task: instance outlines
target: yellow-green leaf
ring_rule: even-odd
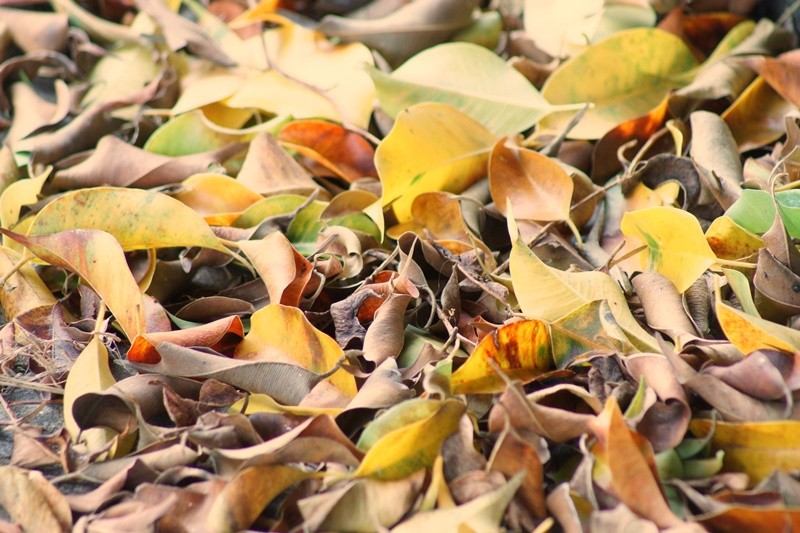
[[[426,468],[432,465],[445,439],[458,429],[460,419],[466,410],[466,405],[456,400],[442,401],[437,410],[427,417],[389,432],[377,441],[368,451],[354,475],[358,477],[370,477],[380,479],[399,479],[407,476],[421,468]]]
[[[70,192],[56,199],[43,208],[36,217],[28,231],[28,235],[44,235],[72,229],[87,229],[102,230],[114,236],[125,251],[154,248],[199,246],[230,253],[199,214],[179,201],[159,192],[113,187],[96,187]]]
[[[423,103],[412,106],[399,114],[393,128],[376,149],[375,164],[383,186],[382,204],[385,208],[391,205],[399,223],[412,221],[411,206],[415,198],[423,192],[444,191],[459,193],[486,175],[486,169],[489,153],[496,140],[495,136],[472,118],[452,106],[439,103]]]
[[[679,37],[658,29],[650,28],[640,28],[617,33],[591,46],[559,67],[548,79],[542,89],[542,95],[552,104],[572,104],[589,101],[593,106],[570,133],[571,138],[597,139],[622,122],[644,115],[659,104],[669,90],[679,87],[684,83],[678,78],[699,64],[689,48]],[[552,114],[540,121],[540,127],[556,130],[563,130],[573,115],[561,112]]]
[[[376,86],[381,107],[394,118],[404,109],[421,102],[440,102],[455,106],[497,135],[515,134],[532,127],[539,119],[558,108],[551,105],[525,77],[490,50],[474,44],[460,42],[442,44],[423,51],[411,58],[391,74],[386,74],[374,68],[367,70]],[[567,107],[581,108],[580,104]]]
[[[510,257],[510,272],[515,295],[523,312],[529,317],[551,322],[555,321],[595,300],[606,300],[614,318],[634,346],[644,351],[658,351],[656,340],[641,327],[631,313],[624,294],[617,283],[607,274],[599,271],[589,272],[565,272],[548,266],[531,251],[519,237],[513,219],[509,217],[509,232],[514,242]]]
[[[639,238],[648,248],[642,252],[647,254],[649,270],[660,273],[674,283],[679,292],[683,292],[709,268],[717,262],[717,258],[711,249],[696,218],[688,212],[676,208],[664,206],[645,209],[626,213],[621,220],[620,229],[625,236]]]

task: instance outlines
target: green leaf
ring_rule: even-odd
[[[775,216],[775,208],[769,193],[765,191],[745,189],[738,200],[724,213],[742,227],[754,233],[764,233],[772,226]],[[800,238],[800,190],[789,190],[775,193],[775,198],[786,229],[792,238]]]

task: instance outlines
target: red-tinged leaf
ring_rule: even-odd
[[[155,364],[161,360],[155,347],[161,342],[170,342],[181,346],[192,347],[207,347],[222,353],[228,353],[239,343],[244,336],[242,321],[237,315],[232,317],[223,318],[210,323],[187,329],[141,335],[135,339],[127,354],[128,360],[135,363]]]
[[[595,183],[603,183],[623,169],[617,154],[620,147],[631,141],[636,141],[635,145],[626,149],[625,154],[631,156],[654,134],[663,127],[669,117],[668,98],[666,96],[659,105],[645,115],[623,122],[604,135],[595,145],[592,160],[592,178]]]
[[[112,235],[100,230],[70,230],[49,235],[25,236],[0,228],[2,233],[20,243],[42,260],[54,266],[66,269],[77,274],[95,290],[113,314],[128,338],[132,339],[145,332],[144,304],[140,290],[128,267],[123,251],[119,243]]]
[[[365,177],[378,177],[374,164],[374,149],[362,136],[337,124],[318,120],[303,120],[292,122],[283,127],[278,136],[278,140],[286,147],[296,151],[331,173],[349,182]]]
[[[297,251],[283,234],[279,232],[275,232],[258,241],[240,241],[239,245],[241,249],[250,260],[266,285],[271,302],[291,306],[298,306],[308,283],[313,273],[313,268],[310,262]]]

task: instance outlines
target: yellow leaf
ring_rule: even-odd
[[[723,460],[723,470],[730,472],[743,472],[749,475],[749,485],[756,485],[776,469],[788,472],[800,470],[800,422],[791,420],[760,422],[717,422],[707,419],[694,419],[689,426],[690,431],[697,437],[704,437],[715,427],[711,440],[712,446],[716,449],[722,449],[725,453]]]
[[[308,407],[283,405],[274,400],[271,396],[261,393],[249,394],[246,399],[243,398],[232,405],[229,410],[230,413],[255,414],[253,413],[268,413],[281,414],[286,413],[294,416],[303,417],[313,417],[319,415],[326,415],[337,416],[344,410],[341,408],[317,407]]]
[[[599,271],[587,272],[565,272],[545,265],[525,244],[519,237],[513,219],[509,217],[509,232],[514,242],[510,257],[510,272],[515,295],[523,312],[529,317],[550,322],[555,321],[595,300],[606,300],[614,318],[634,346],[644,351],[658,351],[658,345],[655,339],[644,330],[632,315],[624,294],[617,283],[607,274]]]
[[[80,429],[73,416],[73,405],[77,397],[87,393],[101,392],[115,384],[115,380],[110,370],[108,360],[108,351],[97,335],[95,335],[73,364],[68,375],[64,390],[63,402],[64,426],[69,433],[73,441],[77,441]],[[92,428],[83,432],[82,439],[90,450],[99,450],[115,435],[113,431],[103,428]]]
[[[481,495],[459,506],[450,508],[440,508],[432,511],[420,512],[412,516],[392,529],[392,533],[412,533],[433,531],[467,533],[487,533],[500,531],[500,524],[507,508],[525,478],[525,472],[519,472],[500,488]]]
[[[323,374],[332,370],[344,356],[344,352],[335,340],[312,326],[300,309],[277,304],[271,304],[255,312],[251,318],[251,329],[237,348],[235,354],[235,359],[270,361],[294,364],[318,374]],[[341,368],[326,379],[348,397],[354,396],[357,391],[354,377]]]
[[[241,66],[241,81],[226,76],[215,81],[214,89],[217,96],[228,93],[222,103],[233,108],[253,108],[277,115],[291,114],[296,118],[321,117],[366,128],[370,119],[375,92],[374,86],[363,66],[373,64],[371,52],[362,43],[332,44],[322,33],[305,28],[281,16],[269,15],[272,26],[261,34],[243,41],[228,30],[220,44]],[[175,106],[182,111],[190,107],[189,102],[208,104],[213,102],[199,96],[198,90]],[[270,70],[264,59],[264,49],[270,55]]]
[[[209,531],[224,532],[233,532],[245,530],[251,526],[272,500],[285,490],[296,483],[313,475],[309,472],[283,465],[264,465],[245,468],[226,484],[223,490],[214,500],[203,523]]]
[[[399,223],[412,221],[411,207],[415,198],[421,193],[434,191],[461,192],[485,175],[489,153],[496,140],[495,136],[469,116],[449,105],[437,103],[422,103],[410,107],[399,114],[393,128],[376,149],[375,164],[383,186],[382,206],[392,206]]]
[[[510,378],[526,381],[553,368],[553,362],[550,347],[550,337],[547,324],[538,320],[525,320],[500,327],[491,334],[484,337],[467,360],[451,377],[451,389],[454,394],[469,394],[502,392],[506,387],[505,381],[495,371],[490,362],[494,362]]]
[[[0,194],[0,226],[7,229],[14,229],[15,224],[19,221],[20,211],[23,206],[36,203],[39,199],[39,194],[53,167],[48,167],[46,171],[34,178],[19,180],[12,183]],[[3,236],[3,245],[13,249],[13,241]]]
[[[182,182],[182,188],[172,196],[204,217],[207,223],[211,225],[228,225],[240,215],[249,206],[263,199],[263,197],[232,177],[220,174],[204,173],[191,176]]]
[[[765,349],[780,350],[788,352],[794,352],[800,349],[800,331],[740,311],[722,302],[718,292],[715,307],[718,321],[725,335],[731,343],[745,355],[757,350]]]
[[[746,257],[758,252],[765,244],[762,238],[738,225],[732,218],[723,215],[714,219],[705,233],[705,237],[715,256],[721,259],[734,260]]]
[[[0,301],[6,320],[10,321],[19,315],[37,307],[55,304],[56,299],[33,268],[28,264],[21,267],[17,272],[8,278],[0,291]],[[20,255],[13,250],[5,247],[0,247],[0,277],[5,276],[16,264],[20,259]]]
[[[660,273],[674,283],[679,292],[683,292],[710,267],[716,263],[717,259],[709,245],[696,218],[688,212],[673,207],[654,207],[624,214],[619,227],[625,236],[639,238],[648,248],[641,253],[646,253],[649,260],[647,269]]]
[[[458,429],[461,416],[466,412],[466,406],[457,400],[446,400],[440,404],[439,408],[428,417],[391,431],[378,440],[368,451],[354,475],[358,477],[370,477],[380,479],[399,479],[407,476],[421,468],[426,468],[433,464],[445,439]]]

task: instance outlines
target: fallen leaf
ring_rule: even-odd
[[[748,484],[753,485],[760,482],[775,470],[788,471],[797,469],[800,452],[791,444],[798,441],[794,437],[800,427],[800,421],[749,422],[731,423],[698,418],[690,422],[690,430],[695,436],[702,437],[712,432],[711,443],[714,448],[724,450],[725,454],[723,462],[725,471],[735,471],[747,473],[749,477]]]
[[[420,468],[429,467],[439,453],[443,441],[457,430],[460,419],[467,407],[457,400],[446,400],[437,404],[431,415],[388,432],[376,441],[368,450],[353,476],[387,480],[403,478]]]
[[[686,291],[695,280],[718,261],[708,243],[696,218],[685,211],[669,207],[655,207],[632,212],[627,212],[619,225],[624,235],[637,238],[648,246],[645,252],[648,258],[648,270],[658,272],[673,282],[680,293]]]
[[[628,30],[615,34],[592,46],[563,64],[550,76],[542,89],[542,96],[555,105],[564,105],[588,102],[593,104],[575,128],[570,131],[570,137],[581,139],[597,139],[622,122],[644,115],[659,104],[669,90],[681,85],[678,77],[697,66],[696,60],[691,52],[679,38],[657,29],[643,28]],[[540,121],[540,127],[559,131],[563,129],[571,118],[571,114],[556,113]],[[581,83],[587,79],[594,79],[594,83]]]
[[[346,42],[360,42],[379,50],[388,61],[397,65],[418,52],[444,41],[458,31],[468,26],[472,20],[473,11],[478,6],[475,0],[462,1],[458,0],[448,0],[444,2],[436,0],[416,0],[407,4],[398,6],[378,18],[345,18],[333,15],[329,15],[323,18],[318,27],[319,31],[341,39]]]
[[[391,207],[399,222],[411,221],[411,206],[415,198],[421,193],[433,191],[461,192],[485,175],[489,154],[496,138],[486,129],[467,115],[449,105],[437,103],[422,103],[408,108],[399,115],[392,130],[379,145],[375,153],[375,164],[383,186],[382,203],[384,208]],[[415,154],[413,160],[405,157],[409,150]]]
[[[546,323],[536,320],[526,320],[505,325],[483,338],[465,363],[454,372],[451,378],[451,389],[454,394],[467,394],[501,392],[505,387],[505,382],[492,363],[509,378],[526,381],[553,368],[553,356],[550,350],[550,337]]]
[[[404,110],[415,104],[426,102],[439,102],[454,106],[498,136],[516,134],[533,126],[545,115],[558,110],[564,110],[565,106],[553,106],[517,71],[489,50],[477,45],[466,43],[446,43],[423,51],[407,61],[390,75],[382,72],[375,68],[370,68],[369,73],[375,83],[382,109],[395,118]],[[577,110],[584,106],[581,102],[565,108]],[[474,75],[476,69],[483,73],[479,78]]]
[[[507,216],[506,207],[510,201],[515,218],[540,221],[569,220],[573,188],[573,181],[562,166],[553,159],[539,153],[515,145],[511,139],[503,139],[496,144],[492,151],[489,162],[489,181],[492,198],[502,213]]]
[[[520,239],[509,217],[510,234],[514,242],[511,253],[510,264],[511,276],[515,294],[523,312],[530,317],[548,321],[555,321],[594,300],[606,300],[614,318],[634,345],[641,349],[655,349],[654,339],[642,329],[631,313],[621,289],[611,277],[601,272],[564,272],[545,265]]]
[[[103,231],[91,229],[79,229],[44,235],[25,236],[1,229],[2,233],[20,243],[42,260],[54,266],[66,269],[77,274],[94,289],[115,316],[126,336],[131,340],[145,331],[144,303],[138,286],[128,268],[122,248],[113,236]]]
[[[29,471],[13,466],[0,466],[0,503],[14,521],[27,531],[70,531],[72,526],[72,518],[69,506],[64,496],[37,471]]]
[[[404,533],[422,530],[458,530],[463,527],[468,527],[475,532],[486,533],[497,530],[498,525],[506,508],[524,479],[523,473],[518,473],[505,485],[495,490],[457,507],[436,510],[418,513],[391,530],[395,533]]]
[[[324,374],[330,372],[338,366],[344,354],[336,341],[313,327],[299,309],[275,303],[267,306],[252,315],[250,331],[236,349],[234,357],[239,361],[261,362],[278,362],[292,364],[318,374]],[[340,392],[349,397],[355,396],[356,391],[355,381],[352,376],[342,369],[337,369],[328,379]]]

